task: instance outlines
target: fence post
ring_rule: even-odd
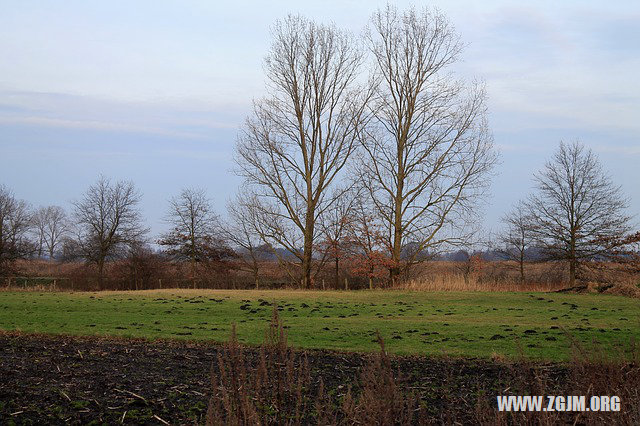
[[[345,290],[349,290],[348,279],[349,278],[345,277]]]

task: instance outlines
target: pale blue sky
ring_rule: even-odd
[[[386,3],[381,1],[234,1],[0,1],[0,181],[34,205],[60,204],[66,207],[102,174],[113,179],[132,179],[144,195],[142,208],[154,232],[160,232],[167,199],[185,186],[203,186],[221,211],[240,181],[231,173],[235,137],[254,100],[264,94],[263,58],[269,47],[269,26],[291,12],[360,32],[375,8]],[[630,214],[640,212],[640,1],[593,2],[573,1],[502,2],[498,1],[437,1],[433,2],[394,2],[399,5],[436,6],[447,14],[468,47],[456,69],[461,76],[485,79],[489,96],[490,123],[502,157],[486,211],[486,228],[496,228],[500,216],[532,189],[532,175],[554,151],[559,141],[579,139],[599,153],[601,161],[631,200]]]

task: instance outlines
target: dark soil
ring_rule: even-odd
[[[0,332],[0,424],[54,424],[123,423],[176,424],[203,423],[207,410],[210,370],[221,349],[217,344],[109,339],[10,334]],[[473,359],[441,359],[410,357],[393,359],[393,366],[398,369],[401,382],[418,394],[426,406],[430,417],[436,421],[474,423],[479,399],[495,406],[495,394],[511,392],[527,375],[529,364],[511,364]],[[349,354],[321,351],[298,352],[299,357],[306,355],[313,380],[318,383],[321,376],[326,390],[338,400],[350,385],[357,391],[360,367],[373,355]],[[549,390],[556,389],[561,396],[567,372],[562,366],[537,364],[537,375],[542,371]],[[248,359],[257,360],[257,349],[246,349]]]

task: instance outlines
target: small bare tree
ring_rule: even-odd
[[[525,279],[525,262],[528,260],[527,251],[532,248],[534,241],[533,221],[527,207],[523,202],[519,202],[509,213],[502,218],[505,228],[498,237],[499,246],[495,249],[500,255],[504,259],[517,262],[520,278],[520,283],[524,285]]]
[[[115,271],[115,275],[119,277],[122,281],[132,284],[133,290],[141,290],[153,288],[162,283],[162,279],[166,277],[165,269],[166,262],[162,255],[154,251],[145,243],[132,245],[123,261],[119,263]]]
[[[340,262],[348,257],[350,251],[349,242],[347,237],[351,224],[354,219],[354,209],[355,209],[360,197],[356,189],[347,190],[343,189],[339,189],[341,194],[336,197],[336,201],[332,207],[325,214],[320,224],[322,239],[320,244],[321,248],[321,258],[320,262],[322,266],[328,261],[332,261],[334,268],[334,276],[336,288],[340,286]]]
[[[320,25],[297,16],[290,16],[274,26],[272,46],[265,63],[269,92],[266,98],[255,102],[253,115],[247,120],[237,146],[239,172],[256,195],[258,215],[265,226],[262,231],[265,242],[275,247],[281,247],[297,259],[303,286],[311,287],[314,250],[319,231],[316,225],[319,218],[335,201],[333,189],[340,173],[354,149],[363,118],[364,103],[362,90],[355,90],[354,83],[362,58],[358,45],[351,37],[332,26]],[[290,263],[281,259],[282,264]]]
[[[33,230],[36,234],[37,246],[37,253],[40,258],[46,252],[48,255],[49,259],[53,259],[57,249],[60,245],[62,240],[68,231],[68,220],[65,212],[63,208],[58,206],[49,206],[45,207],[40,207],[33,215]]]
[[[373,202],[375,211],[388,229],[391,262],[390,277],[394,282],[403,269],[421,260],[421,252],[432,251],[443,245],[451,246],[465,241],[464,225],[477,211],[477,202],[488,185],[490,172],[497,158],[492,145],[492,137],[487,125],[486,94],[481,84],[468,85],[453,78],[448,68],[457,61],[462,48],[459,38],[443,14],[431,10],[399,12],[392,5],[374,14],[372,21],[373,30],[368,39],[376,74],[375,96],[368,106],[373,117],[362,140],[364,153],[358,168],[362,173],[362,180]],[[403,246],[412,242],[412,255],[402,258]]]
[[[389,239],[383,222],[375,215],[366,197],[358,196],[349,212],[349,220],[345,222],[346,227],[343,247],[352,266],[352,271],[357,275],[364,276],[368,278],[369,290],[374,288],[374,279],[379,279],[393,267],[393,262],[390,255]]]
[[[107,260],[126,254],[126,249],[140,242],[148,231],[142,224],[142,220],[138,205],[141,196],[136,190],[132,182],[120,181],[113,184],[105,177],[100,177],[96,183],[90,186],[81,200],[74,202],[74,215],[77,228],[76,248],[79,252],[80,256],[89,262],[97,264],[99,284],[102,288],[104,274],[104,268]]]
[[[10,271],[15,260],[26,257],[34,252],[34,244],[29,240],[28,235],[32,225],[31,216],[27,203],[21,200],[17,200],[11,191],[3,185],[0,185],[0,273],[2,274]]]
[[[166,220],[172,227],[170,231],[162,235],[158,243],[165,247],[166,253],[175,259],[189,262],[191,266],[191,276],[193,287],[196,288],[197,278],[197,266],[223,262],[233,254],[224,240],[223,229],[219,217],[215,213],[204,191],[200,189],[183,189],[179,196],[172,198],[169,202],[169,209]]]
[[[630,232],[630,217],[626,215],[627,201],[622,195],[620,187],[615,185],[603,170],[597,158],[590,149],[578,142],[567,144],[561,142],[559,148],[552,158],[535,177],[537,192],[529,198],[527,206],[533,220],[536,243],[543,249],[543,253],[547,259],[567,262],[569,266],[569,285],[573,287],[583,264],[599,257],[605,257],[622,243],[623,237]]]
[[[227,223],[224,227],[225,236],[229,243],[233,245],[242,268],[252,274],[254,280],[255,288],[258,289],[260,285],[260,260],[264,259],[269,253],[269,250],[260,237],[260,233],[257,227],[258,223],[256,208],[257,203],[255,201],[254,196],[246,192],[242,192],[236,196],[236,199],[227,205],[227,209],[229,218]]]

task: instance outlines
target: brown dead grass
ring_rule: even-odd
[[[399,284],[397,288],[415,291],[441,291],[464,292],[549,292],[556,291],[565,288],[565,285],[561,283],[526,283],[522,284],[512,283],[486,283],[471,279],[466,281],[462,275],[450,274],[441,276],[435,280],[426,279],[422,278],[414,279]]]
[[[532,263],[525,264],[525,283],[520,283],[518,265],[514,262],[505,261],[487,262],[458,262],[437,261],[420,264],[408,272],[408,279],[397,284],[398,288],[417,291],[455,291],[538,292],[551,292],[566,289],[568,280],[566,264],[550,262]],[[583,273],[584,280],[576,290],[583,288],[585,292],[609,294],[631,297],[640,297],[640,276],[628,272],[614,264],[593,264],[586,267]]]
[[[563,266],[549,263],[527,264],[525,270],[525,283],[520,283],[519,271],[515,262],[479,262],[473,263],[465,262],[435,261],[421,264],[413,268],[408,274],[408,279],[398,284],[399,288],[417,291],[471,291],[524,292],[539,291],[546,292],[559,290],[565,287],[565,272]]]

